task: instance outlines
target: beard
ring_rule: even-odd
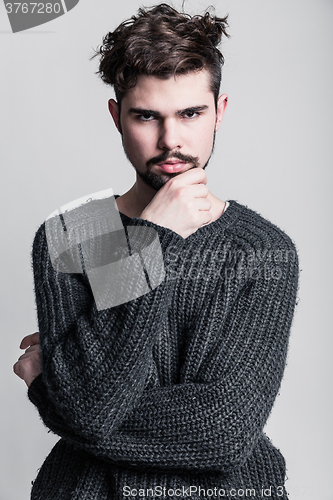
[[[178,175],[180,175],[184,172],[166,173],[157,173],[152,170],[154,165],[160,164],[167,161],[169,159],[178,159],[182,161],[193,165],[187,170],[195,168],[199,168],[199,158],[188,155],[184,155],[177,151],[174,152],[166,151],[160,155],[150,159],[146,164],[147,168],[145,172],[141,172],[132,164],[138,176],[150,187],[157,191],[161,189],[169,180]],[[202,169],[206,168],[210,160],[214,150],[216,132],[214,132],[212,151],[211,152],[208,160]],[[125,149],[124,147],[125,155],[126,153]]]
[[[164,173],[163,175],[155,173],[156,172],[150,171],[152,170],[143,173],[134,167],[138,176],[150,187],[157,191],[163,187],[171,178],[177,175],[179,175],[179,173]],[[194,166],[190,168],[195,168]]]

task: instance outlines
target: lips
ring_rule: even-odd
[[[184,167],[188,164],[185,162],[178,161],[170,162],[171,161],[160,164],[158,164],[159,169],[167,173],[174,173],[179,172],[184,169]]]

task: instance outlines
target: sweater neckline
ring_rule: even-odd
[[[229,203],[227,210],[224,210],[223,214],[218,218],[214,221],[206,225],[199,228],[193,233],[183,240],[187,242],[200,237],[207,235],[207,236],[216,234],[216,229],[222,230],[230,226],[237,218],[239,214],[241,207],[235,200],[227,200]],[[122,219],[126,225],[131,225],[131,221],[135,219],[140,219],[136,217],[131,218],[121,212],[120,212]],[[172,233],[177,234],[172,230],[156,224],[149,223],[158,227],[163,227],[163,229]],[[115,195],[115,198],[117,198],[121,195]]]

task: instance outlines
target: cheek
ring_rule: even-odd
[[[191,138],[191,144],[194,151],[197,151],[197,155],[205,161],[209,158],[212,150],[214,140],[215,124],[207,123],[207,125],[199,128],[194,133]]]
[[[150,151],[152,147],[152,141],[148,130],[125,128],[123,130],[123,144],[126,152],[131,161],[135,162],[136,164],[145,163],[147,159],[151,157]]]
[[[146,130],[146,131],[141,128],[137,128],[133,127],[134,128],[128,128],[128,129],[124,131],[124,135],[125,143],[129,145],[133,148],[140,149],[145,149],[147,145],[148,143],[149,145],[149,131]]]

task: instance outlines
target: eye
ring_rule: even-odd
[[[153,114],[149,113],[144,113],[142,114],[138,114],[137,116],[140,121],[145,121],[143,122],[151,121],[156,118],[155,117]]]
[[[182,116],[183,118],[192,119],[196,118],[196,117],[200,116],[201,113],[200,113],[196,111],[190,111],[190,110],[188,111],[183,113]]]

